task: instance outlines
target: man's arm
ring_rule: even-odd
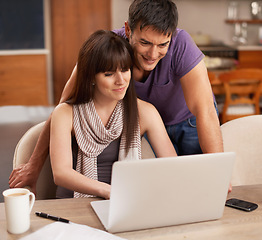
[[[16,187],[22,187],[29,186],[34,193],[36,193],[36,183],[39,175],[49,152],[50,130],[51,114],[43,128],[42,132],[41,132],[34,150],[30,158],[26,164],[23,164],[13,170],[9,178],[9,184],[11,188]],[[63,91],[60,101],[60,103],[65,101],[68,97],[70,93],[76,79],[76,65]]]
[[[202,60],[199,64],[183,77],[181,78],[181,82],[186,102],[189,109],[196,117],[198,135],[201,148],[204,154],[205,153],[223,152],[223,146],[222,137],[219,120],[215,109],[211,86],[208,78],[207,71],[205,65]]]
[[[34,193],[36,193],[36,184],[39,174],[46,159],[49,151],[49,141],[50,135],[49,131],[50,127],[50,123],[51,115],[48,120],[46,122],[41,132],[34,150],[28,162],[19,166],[13,170],[9,178],[9,184],[11,188],[16,187],[22,187],[29,186]]]
[[[208,78],[206,66],[202,60],[199,64],[183,77],[181,79],[181,83],[183,90],[186,102],[189,109],[196,117],[196,122],[199,141],[203,153],[207,153],[224,152],[223,143],[219,120],[214,106],[214,102],[212,93],[212,89]],[[228,192],[232,192],[232,185],[230,184]]]

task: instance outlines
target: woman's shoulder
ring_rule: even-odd
[[[72,105],[65,103],[61,103],[57,105],[54,110],[52,114],[54,117],[54,115],[56,116],[60,115],[58,116],[64,116],[68,114],[72,114]]]
[[[73,119],[72,112],[72,105],[70,105],[66,103],[62,103],[58,105],[57,105],[53,112],[51,116],[51,121],[52,125],[56,128],[63,129],[63,131],[66,131],[66,129],[70,129],[71,132],[72,128],[72,123]]]
[[[150,103],[140,99],[137,99],[138,109],[138,110],[142,109],[140,110],[145,110],[143,109],[148,110],[152,110],[156,108]]]
[[[160,115],[155,107],[150,103],[140,100],[138,100],[139,121],[140,127],[140,131],[141,135],[143,135],[151,129],[151,130],[155,127],[159,125],[162,121]]]
[[[138,99],[138,109],[140,118],[145,118],[145,117],[150,119],[151,118],[157,115],[158,113],[157,109],[150,103],[142,100],[140,99]]]

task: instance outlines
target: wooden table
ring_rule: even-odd
[[[164,240],[188,239],[215,240],[241,240],[246,239],[251,240],[262,239],[262,183],[261,185],[243,186],[233,187],[233,191],[229,194],[228,198],[233,197],[255,202],[260,206],[254,212],[246,212],[226,207],[222,218],[218,220],[198,223],[167,227],[144,230],[115,234],[121,237],[128,239],[151,239],[155,240],[159,239]],[[90,205],[91,199],[64,199],[60,200],[40,200],[36,201],[31,214],[31,227],[26,233],[18,235],[9,234],[6,230],[6,226],[4,210],[4,203],[0,203],[0,240],[9,240],[18,239],[31,233],[48,224],[52,223],[53,221],[35,216],[34,211],[41,211],[66,218],[73,222],[86,225],[100,229],[104,229]]]

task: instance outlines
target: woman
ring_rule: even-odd
[[[91,35],[81,48],[79,54],[77,68],[77,79],[68,101],[57,106],[52,115],[51,127],[50,151],[52,168],[55,182],[58,185],[74,191],[74,197],[84,197],[92,195],[102,197],[106,199],[110,199],[110,185],[112,165],[114,161],[127,159],[132,160],[141,159],[141,136],[146,133],[157,157],[165,157],[177,155],[166,131],[160,116],[155,108],[150,104],[137,99],[131,77],[131,70],[133,62],[133,55],[132,50],[128,42],[112,32],[100,30]],[[78,148],[76,166],[74,170],[72,155],[72,135],[76,140]]]

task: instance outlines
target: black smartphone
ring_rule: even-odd
[[[249,202],[247,201],[234,198],[232,198],[227,200],[225,205],[229,207],[231,207],[241,210],[250,212],[251,211],[255,210],[258,206],[256,203]]]

